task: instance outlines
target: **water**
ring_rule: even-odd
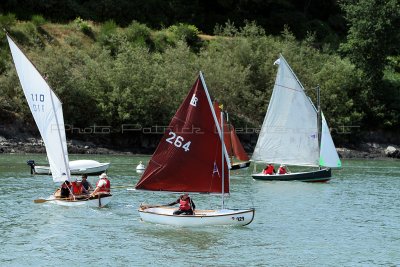
[[[201,229],[178,228],[141,222],[137,210],[139,203],[168,203],[177,198],[175,194],[128,191],[121,187],[135,184],[139,178],[134,169],[141,159],[147,163],[149,157],[127,156],[71,156],[71,159],[94,159],[113,163],[109,173],[112,185],[120,187],[113,189],[114,196],[110,206],[102,209],[82,207],[62,207],[50,203],[34,204],[33,199],[49,196],[56,188],[48,176],[30,176],[26,160],[34,159],[38,162],[44,162],[44,155],[0,155],[0,240],[1,244],[0,261],[1,266],[214,266],[400,266],[400,161],[348,160],[343,162],[343,170],[334,172],[334,179],[328,184],[318,184],[295,182],[269,182],[253,180],[250,176],[251,170],[233,173],[231,181],[231,197],[226,201],[229,207],[243,208],[254,206],[256,210],[255,221],[246,227],[208,227]],[[192,195],[198,208],[217,208],[220,204],[220,198],[216,196]],[[95,183],[96,177],[89,177],[89,181]]]

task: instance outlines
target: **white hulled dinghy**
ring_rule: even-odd
[[[279,66],[273,91],[266,115],[263,123],[255,149],[251,161],[258,162],[296,166],[317,167],[317,169],[306,171],[282,174],[272,174],[256,173],[251,176],[255,179],[268,180],[318,182],[325,182],[331,179],[331,168],[341,168],[341,162],[336,151],[327,123],[321,111],[319,101],[319,86],[317,93],[317,109],[313,104],[310,99],[306,94],[304,88],[282,55],[275,63]]]
[[[101,163],[97,161],[93,160],[72,160],[74,161],[69,161],[69,166],[71,174],[72,175],[79,175],[83,174],[92,175],[98,175],[105,172],[109,167],[111,163]],[[50,166],[45,166],[35,165],[34,161],[30,160],[30,161],[33,165],[34,170],[34,174],[51,175],[51,170]]]
[[[7,33],[8,41],[18,76],[29,106],[46,148],[47,157],[49,162],[52,178],[55,183],[62,183],[65,181],[71,181],[71,172],[69,162],[62,107],[62,105],[59,99],[36,68],[23,53]],[[92,199],[88,198],[75,200],[63,199],[60,198],[56,200],[58,194],[54,194],[47,199],[38,199],[35,203],[49,202],[62,205],[73,206],[86,205],[105,206],[111,199],[111,195],[107,196],[103,195],[99,201],[98,197]]]
[[[143,175],[136,185],[137,190],[163,191],[170,192],[190,192],[210,194],[222,194],[222,208],[218,210],[195,210],[194,215],[174,215],[174,208],[162,206],[141,205],[139,213],[143,221],[155,223],[189,227],[198,227],[210,225],[234,225],[243,226],[251,223],[254,217],[255,210],[251,208],[247,209],[226,209],[224,202],[224,195],[229,193],[229,163],[221,129],[216,116],[202,73],[200,72],[199,76],[192,88],[173,118],[150,161]]]

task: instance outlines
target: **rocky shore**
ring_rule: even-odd
[[[369,143],[365,143],[357,147],[353,147],[349,148],[345,147],[336,148],[341,158],[358,158],[363,159],[382,158],[396,158],[400,159],[400,147],[398,146],[387,144]],[[113,154],[117,155],[124,154],[152,154],[152,151],[157,147],[151,148],[147,147],[131,149],[127,151],[127,148],[121,149],[114,147],[103,147],[90,142],[75,140],[71,140],[67,142],[68,148],[68,152],[71,154]],[[20,138],[19,139],[15,138],[7,139],[0,135],[0,153],[45,153],[45,147],[43,142],[41,139],[32,137],[24,139]]]

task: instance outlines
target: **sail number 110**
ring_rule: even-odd
[[[187,152],[188,152],[190,147],[191,141],[189,141],[184,144],[183,144],[185,140],[184,139],[183,137],[175,134],[174,132],[170,131],[168,134],[170,135],[170,137],[166,139],[167,142],[174,145],[174,146],[178,148],[182,147],[186,153]]]

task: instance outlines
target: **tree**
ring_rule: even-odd
[[[381,85],[388,56],[394,54],[400,40],[400,35],[398,30],[398,26],[400,22],[400,6],[398,0],[345,0],[341,5],[346,14],[346,18],[349,26],[349,30],[346,43],[342,44],[341,49],[355,65],[359,69],[363,72],[363,81],[366,91],[362,92],[369,100],[369,106],[365,109],[371,111],[370,115],[378,119],[382,119],[384,115],[384,104],[381,100],[385,88]],[[379,115],[375,117],[374,113]]]

